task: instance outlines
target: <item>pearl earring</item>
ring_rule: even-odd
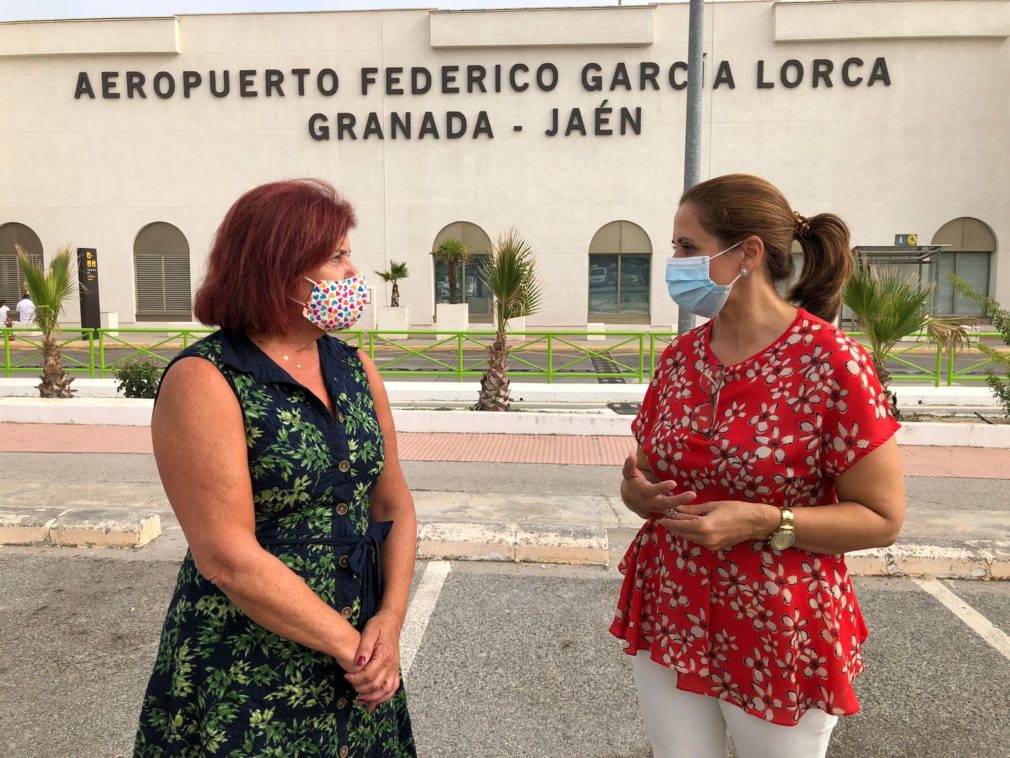
[[[749,271],[745,269],[741,271],[741,275],[742,277],[746,277],[749,275]]]

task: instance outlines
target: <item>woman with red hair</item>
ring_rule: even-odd
[[[415,753],[405,694],[399,676],[399,639],[416,555],[416,522],[412,499],[399,465],[392,416],[381,380],[370,358],[326,333],[351,328],[364,309],[368,287],[352,262],[348,232],[356,224],[352,207],[325,182],[301,180],[265,184],[243,195],[228,212],[217,233],[195,309],[198,319],[221,329],[177,355],[164,374],[152,419],[153,449],[163,484],[189,544],[165,622],[159,650],[143,705],[135,749],[136,756],[411,756]]]

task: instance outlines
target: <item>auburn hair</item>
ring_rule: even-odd
[[[315,179],[298,179],[263,184],[245,193],[231,206],[217,230],[209,257],[207,273],[195,296],[194,313],[200,322],[234,333],[276,335],[287,331],[297,314],[290,297],[300,279],[329,260],[342,240],[357,223],[353,208],[328,182]]]
[[[763,241],[765,250],[763,269],[773,283],[789,281],[794,272],[792,242],[797,239],[803,252],[801,276],[785,295],[788,300],[824,320],[831,321],[837,317],[841,304],[841,293],[854,268],[849,229],[841,218],[831,213],[822,213],[806,218],[795,212],[781,192],[767,180],[747,174],[732,174],[711,179],[696,185],[683,194],[680,203],[693,205],[702,226],[720,240],[722,247],[733,244],[755,235]]]

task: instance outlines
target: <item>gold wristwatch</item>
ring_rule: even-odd
[[[772,548],[780,551],[792,547],[796,540],[794,522],[794,518],[792,510],[787,508],[780,509],[781,519],[778,529],[773,533],[769,539],[769,543]]]

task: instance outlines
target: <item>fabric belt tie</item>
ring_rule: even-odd
[[[386,539],[393,525],[392,521],[371,523],[365,534],[356,537],[340,538],[294,538],[290,539],[262,537],[258,539],[261,546],[320,545],[331,546],[340,550],[348,550],[348,567],[361,582],[361,611],[360,620],[362,624],[375,615],[383,588],[381,552],[381,545]]]

